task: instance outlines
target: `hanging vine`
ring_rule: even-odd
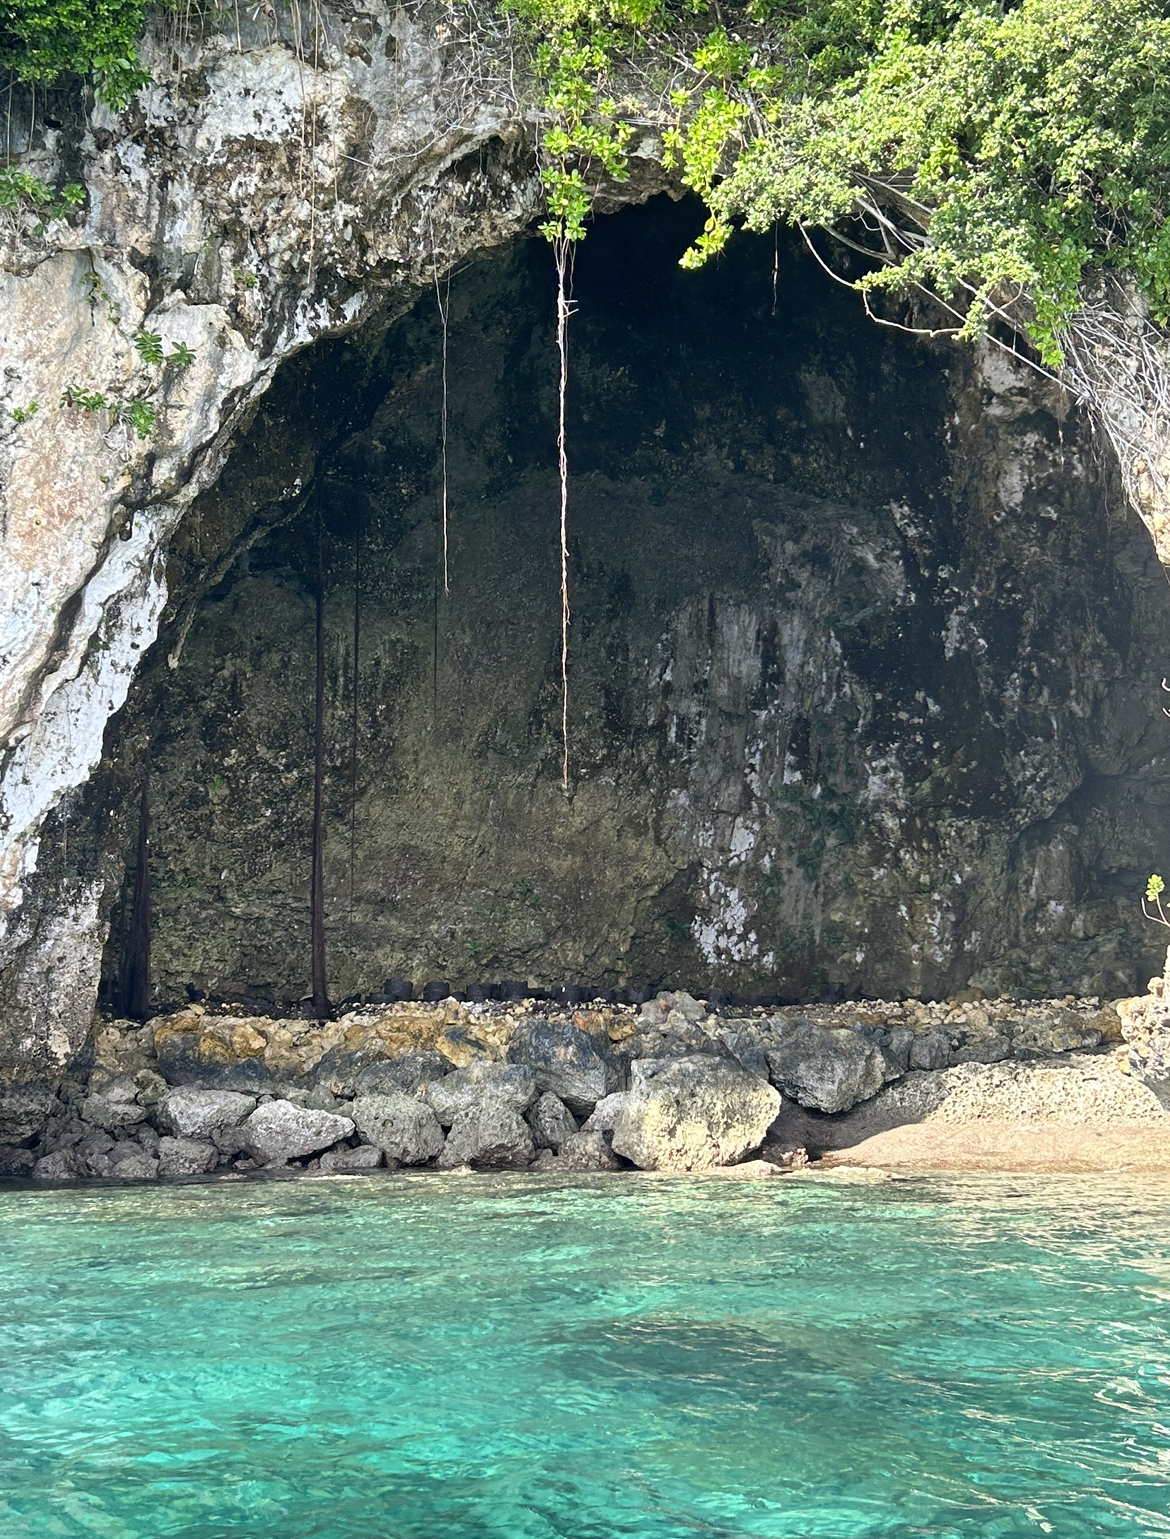
[[[628,174],[626,151],[632,128],[617,117],[617,104],[602,94],[614,37],[591,23],[584,30],[568,16],[550,39],[536,49],[536,68],[545,83],[544,109],[550,120],[541,141],[541,177],[547,200],[547,217],[540,228],[553,250],[556,285],[556,343],[558,362],[557,454],[559,483],[561,750],[561,781],[566,791],[570,783],[569,692],[570,589],[569,584],[569,468],[567,446],[568,323],[575,310],[572,287],[575,244],[584,238],[597,189],[588,184],[583,166],[601,177],[624,179]]]

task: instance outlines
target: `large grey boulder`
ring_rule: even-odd
[[[574,1112],[586,1115],[605,1094],[617,1089],[619,1081],[616,1067],[611,1059],[588,1034],[568,1022],[531,1019],[520,1023],[509,1045],[507,1056],[510,1063],[524,1065],[534,1073],[538,1091],[553,1093]]]
[[[564,1140],[557,1153],[555,1168],[563,1171],[578,1172],[620,1169],[621,1164],[603,1134],[599,1132],[579,1131]]]
[[[430,1107],[423,1101],[398,1091],[388,1091],[381,1094],[359,1095],[353,1103],[353,1120],[364,1141],[382,1151],[389,1162],[405,1165],[420,1165],[438,1155],[444,1144],[443,1130]]]
[[[450,1169],[464,1165],[511,1168],[528,1166],[535,1157],[535,1148],[531,1130],[518,1111],[498,1101],[462,1112],[454,1121],[438,1161],[439,1169]]]
[[[746,1071],[735,1061],[704,1054],[675,1060],[640,1060],[631,1065],[631,1087],[613,1113],[612,1150],[643,1169],[702,1170],[735,1163],[761,1144],[781,1105],[780,1096],[771,1085]]]
[[[459,1117],[470,1111],[489,1108],[513,1113],[518,1118],[531,1105],[536,1096],[536,1079],[532,1070],[525,1066],[488,1062],[473,1062],[428,1085],[423,1096],[442,1126],[451,1127]]]
[[[138,1086],[131,1076],[118,1076],[102,1086],[100,1092],[88,1095],[81,1103],[79,1110],[82,1118],[91,1125],[110,1131],[132,1126],[145,1120],[148,1110],[137,1101]]]
[[[165,1092],[156,1110],[156,1121],[177,1138],[208,1139],[219,1130],[238,1126],[256,1106],[256,1097],[241,1092],[183,1087]]]
[[[766,1051],[771,1080],[785,1095],[805,1107],[828,1113],[839,1113],[876,1094],[887,1080],[887,1061],[880,1046],[863,1035],[848,1028],[825,1028],[807,1020],[795,1024],[776,1045]]]
[[[406,1055],[392,1060],[380,1060],[369,1065],[358,1074],[355,1083],[356,1096],[360,1097],[396,1091],[412,1095],[420,1093],[432,1082],[445,1077],[450,1069],[450,1063],[439,1052],[425,1051]]]
[[[163,1178],[185,1177],[207,1173],[215,1169],[220,1154],[212,1142],[197,1139],[165,1135],[159,1140],[158,1155],[158,1175]]]
[[[259,1106],[241,1126],[243,1145],[254,1158],[265,1164],[277,1164],[316,1153],[349,1136],[354,1130],[354,1123],[350,1118],[297,1106],[287,1100],[279,1099]]]
[[[577,1133],[578,1125],[573,1115],[561,1100],[551,1092],[545,1092],[528,1111],[527,1120],[532,1129],[537,1148],[558,1149],[567,1138]]]
[[[86,1173],[84,1164],[74,1151],[69,1148],[52,1152],[36,1160],[31,1173],[35,1180],[55,1181],[70,1181],[79,1179]]]

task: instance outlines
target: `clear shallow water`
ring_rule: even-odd
[[[1161,1181],[955,1177],[857,1185],[796,1178],[772,1183],[586,1178],[567,1184],[524,1177],[408,1178],[33,1190],[0,1193],[0,1534],[5,1539],[356,1539],[858,1539],[862,1536],[1170,1535],[1170,1185]]]

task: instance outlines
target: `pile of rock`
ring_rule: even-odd
[[[783,1103],[832,1118],[874,1098],[890,1084],[960,1065],[1043,1059],[1099,1048],[1121,1036],[1118,1012],[1097,1002],[838,1005],[741,1014],[709,1009],[685,993],[664,993],[639,1008],[615,1006],[557,1012],[526,1001],[506,1004],[405,1004],[354,1013],[326,1023],[213,1015],[197,1007],[140,1025],[103,1022],[71,1075],[44,1102],[0,1114],[0,1172],[46,1179],[191,1177],[219,1170],[294,1168],[341,1173],[382,1167],[701,1170],[733,1166],[762,1148],[773,1169],[800,1163],[804,1155],[784,1139]]]

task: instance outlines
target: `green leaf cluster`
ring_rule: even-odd
[[[94,75],[98,96],[111,106],[123,106],[150,77],[138,60],[136,45],[142,31],[148,0],[0,0],[0,68],[9,70],[18,80],[51,83],[66,74]]]
[[[1060,337],[1093,271],[1111,267],[1137,280],[1160,323],[1170,322],[1170,5],[1161,0],[756,0],[736,9],[708,0],[518,0],[540,40],[552,167],[547,174],[552,233],[583,234],[588,162],[620,175],[626,144],[622,119],[605,97],[618,55],[678,53],[680,39],[691,36],[690,68],[663,101],[675,118],[665,135],[667,155],[709,205],[709,224],[683,265],[697,265],[720,250],[738,225],[761,231],[778,221],[831,230],[878,252],[879,262],[861,286],[903,291],[919,285],[953,303],[968,336],[980,332],[999,308],[1017,304],[1040,354],[1052,364],[1061,362]]]
[[[79,184],[69,182],[59,192],[29,171],[11,166],[2,166],[0,170],[0,209],[13,210],[25,209],[33,211],[38,217],[37,234],[42,233],[49,220],[64,217],[85,202],[85,188]]]

